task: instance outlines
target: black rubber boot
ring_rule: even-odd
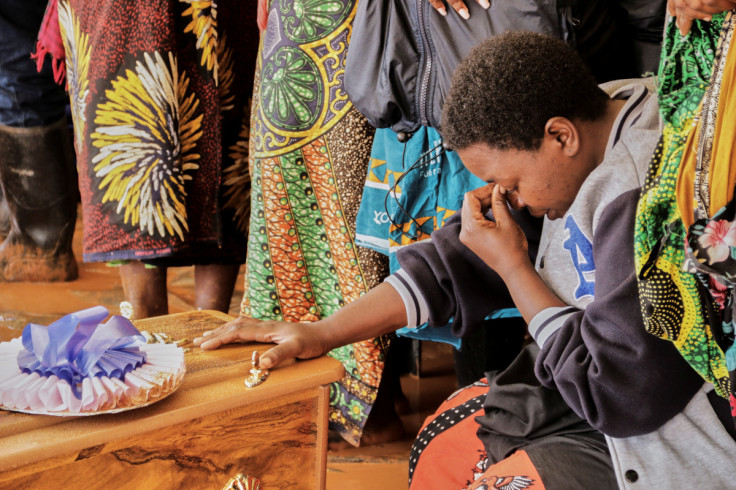
[[[78,276],[78,268],[72,249],[72,241],[77,215],[77,181],[71,144],[65,119],[47,126],[28,128],[19,128],[0,125],[0,183],[4,195],[10,223],[9,233],[0,246],[0,282],[42,282],[75,280]]]

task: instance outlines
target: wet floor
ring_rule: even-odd
[[[452,372],[452,356],[449,347],[425,342],[422,352],[422,370],[420,376],[404,375],[401,379],[402,388],[408,400],[409,413],[401,416],[407,435],[403,440],[387,444],[335,451],[328,453],[327,490],[345,489],[356,490],[369,489],[398,490],[407,489],[408,459],[411,443],[426,416],[449,394],[454,390],[455,378]],[[101,263],[81,263],[81,242],[82,232],[80,219],[77,224],[74,242],[74,250],[80,265],[79,279],[66,283],[0,283],[0,340],[4,341],[20,335],[23,328],[29,322],[47,324],[66,314],[97,305],[106,306],[111,313],[119,314],[119,303],[125,299],[117,269]],[[169,313],[193,310],[193,268],[175,268],[169,270],[168,283]],[[242,268],[231,303],[230,314],[237,315],[243,292]]]

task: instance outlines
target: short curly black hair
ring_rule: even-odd
[[[456,69],[449,92],[443,106],[441,133],[446,144],[456,151],[480,142],[497,149],[535,150],[540,147],[546,122],[553,117],[592,121],[603,115],[609,96],[598,87],[595,80],[573,48],[557,38],[533,32],[510,32],[489,38],[474,48]]]

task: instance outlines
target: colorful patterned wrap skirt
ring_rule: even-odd
[[[490,387],[485,378],[453,393],[436,411],[426,419],[412,447],[409,464],[410,489],[440,488],[493,490],[522,489],[544,490],[545,486],[528,454],[522,449],[494,464],[490,463],[482,442],[476,435],[478,427],[475,417],[483,414],[483,403]]]
[[[262,35],[257,65],[251,126],[252,204],[244,297],[240,313],[254,319],[311,322],[330,315],[380,282],[387,273],[386,258],[373,251],[355,245],[355,222],[370,155],[374,130],[353,107],[343,86],[344,64],[356,8],[356,0],[314,0],[307,2],[272,0],[269,5],[267,26]],[[343,363],[348,375],[330,387],[330,427],[356,446],[377,393],[383,369],[385,346],[384,339],[375,339],[335,349],[329,354]]]
[[[244,262],[249,210],[250,179],[248,172],[249,105],[258,39],[255,2],[183,0],[60,0],[58,6],[59,22],[66,55],[67,74],[83,208],[85,261],[160,260],[171,265]]]

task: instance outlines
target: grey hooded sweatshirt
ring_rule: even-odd
[[[557,390],[573,411],[606,436],[618,485],[622,488],[678,488],[697,474],[711,488],[728,488],[733,485],[731,466],[736,456],[736,446],[727,401],[714,395],[671,344],[644,331],[634,267],[634,222],[639,193],[652,155],[662,130],[652,80],[616,81],[602,86],[613,98],[627,99],[613,127],[603,162],[587,177],[568,212],[560,220],[546,220],[535,265],[546,284],[569,306],[543,310],[533,318],[528,328],[539,349],[534,366],[536,376],[543,386]],[[462,323],[453,327],[459,335],[489,313],[486,280],[493,273],[476,274],[462,265],[471,263],[477,268],[478,257],[459,244],[457,223],[454,230],[434,232],[430,243],[419,243],[399,251],[398,259],[403,269],[387,279],[405,299],[408,317],[440,326],[451,316]],[[523,403],[524,392],[508,389],[513,384],[507,381],[496,394],[492,385],[485,406],[485,415],[478,417],[479,435],[491,450],[498,432],[509,425],[508,396],[517,397],[517,406],[528,410],[529,403]],[[545,466],[544,452],[529,455],[536,466]],[[452,274],[457,265],[467,272],[463,278]],[[455,294],[455,283],[462,283],[462,297]]]

